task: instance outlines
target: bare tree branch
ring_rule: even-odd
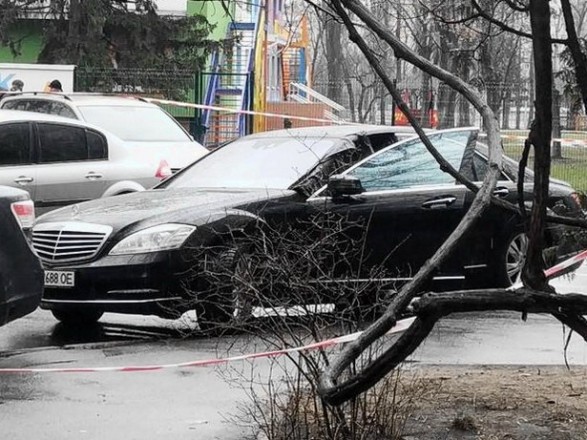
[[[550,313],[577,332],[587,341],[587,321],[577,314],[587,314],[587,296],[580,294],[557,295],[523,288],[513,292],[505,289],[475,290],[440,293],[428,293],[415,300],[412,305],[416,319],[410,326],[384,354],[358,372],[349,380],[337,388],[322,389],[324,398],[331,404],[339,404],[371,387],[387,374],[389,370],[394,368],[415,350],[429,334],[438,320],[453,313],[499,310],[517,311],[524,313]]]
[[[531,34],[525,32],[518,29],[513,28],[501,21],[496,19],[486,12],[479,4],[477,0],[471,0],[472,5],[478,12],[481,17],[505,31],[531,40],[533,38]],[[567,39],[552,39],[551,37],[550,42],[552,43],[567,44]]]

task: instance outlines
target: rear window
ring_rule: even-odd
[[[34,99],[20,99],[16,100],[12,100],[5,102],[2,108],[10,110],[30,111],[32,112],[50,114],[77,119],[77,118],[73,110],[63,103],[48,100]]]
[[[125,141],[159,142],[163,141],[174,142],[188,142],[192,140],[173,118],[161,109],[156,107],[110,106],[79,106],[78,109],[81,113],[85,121],[108,130]]]

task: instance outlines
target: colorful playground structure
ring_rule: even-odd
[[[295,116],[313,117],[318,119],[337,120],[336,113],[345,109],[311,88],[311,69],[308,61],[310,42],[307,16],[303,13],[288,23],[285,19],[285,2],[281,0],[252,0],[248,2],[231,2],[229,11],[210,18],[210,2],[193,1],[193,11],[207,16],[209,20],[216,20],[217,27],[225,28],[225,41],[232,41],[230,46],[213,54],[204,83],[203,105],[264,113],[276,113]],[[203,110],[197,116],[205,134],[200,138],[206,146],[213,147],[248,133],[292,126],[313,125],[317,123],[298,119],[288,120],[264,116]]]

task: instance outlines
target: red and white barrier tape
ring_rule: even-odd
[[[291,115],[278,114],[274,113],[253,111],[201,104],[182,102],[157,98],[143,97],[146,101],[154,103],[169,105],[180,107],[223,112],[228,113],[240,114],[269,117],[284,119],[307,121],[343,125],[363,125],[360,123],[353,122],[342,120],[337,120]],[[554,138],[551,142],[560,142],[566,144],[577,145],[583,145],[587,146],[587,140],[581,140],[558,138]],[[525,140],[528,136],[510,135],[505,134],[501,136],[504,139],[514,139]]]
[[[547,279],[552,279],[563,275],[565,270],[571,267],[576,264],[581,262],[587,259],[587,250],[583,250],[583,251],[547,269],[544,272]],[[508,290],[514,290],[523,287],[523,283],[520,281],[508,288]]]
[[[90,367],[56,368],[0,368],[0,373],[82,373],[105,372],[148,372],[190,367],[201,367],[219,365],[237,361],[260,358],[271,358],[291,353],[329,348],[341,344],[356,340],[362,332],[354,333],[333,338],[299,347],[295,347],[284,349],[247,354],[222,358],[215,358],[170,364],[134,366]],[[550,279],[555,278],[563,274],[565,270],[587,258],[587,249],[578,254],[546,270],[545,275]],[[399,320],[397,323],[387,334],[399,333],[405,331],[413,323],[415,317]],[[522,283],[517,283],[508,289],[512,290],[521,287]]]
[[[362,125],[362,124],[345,121],[341,121],[330,119],[324,119],[301,116],[280,114],[237,109],[199,104],[174,101],[155,98],[151,98],[145,97],[144,99],[149,102],[170,105],[179,107],[218,111],[222,112],[258,116],[272,117],[284,119],[308,121],[343,125]]]
[[[201,367],[219,365],[237,361],[260,358],[270,358],[280,356],[291,353],[329,348],[339,344],[346,343],[357,339],[362,332],[356,332],[354,333],[333,338],[299,347],[294,347],[285,349],[247,354],[222,358],[216,358],[179,363],[154,365],[134,366],[90,367],[54,368],[0,368],[0,373],[82,373],[105,372],[147,372],[190,367]],[[408,318],[399,321],[387,334],[392,334],[402,332],[406,330],[416,318]]]

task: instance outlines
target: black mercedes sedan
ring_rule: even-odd
[[[360,261],[344,261],[357,270],[336,270],[337,282],[378,274],[390,283],[405,281],[435,252],[464,216],[474,195],[441,170],[418,137],[401,140],[393,127],[344,126],[283,130],[246,136],[219,148],[157,186],[153,190],[91,201],[54,211],[41,217],[33,229],[33,244],[45,267],[45,287],[41,307],[50,310],[60,321],[74,323],[97,321],[105,311],[122,313],[168,315],[190,308],[216,319],[229,319],[230,311],[219,317],[218,302],[235,304],[234,297],[207,301],[198,271],[204,272],[216,249],[224,249],[220,258],[226,259],[226,250],[238,246],[235,235],[260,236],[263,229],[278,230],[284,226],[299,228],[317,212],[334,215],[351,226],[363,221],[361,241],[352,233],[346,237],[361,246]],[[476,224],[475,230],[435,277],[436,282],[450,281],[469,285],[504,286],[516,280],[524,263],[527,241],[519,217],[514,212],[493,206]],[[434,145],[453,166],[474,181],[482,181],[487,169],[487,150],[477,142],[477,128],[462,128],[432,132],[429,136]],[[550,188],[550,207],[557,213],[581,215],[579,196],[568,184],[553,181]],[[494,195],[516,203],[517,163],[507,157]],[[548,242],[555,247],[561,228],[553,226],[548,232]],[[332,258],[323,260],[323,265],[346,266]],[[387,270],[366,272],[363,268],[377,266]],[[527,201],[531,199],[532,184],[526,184]],[[527,170],[526,182],[532,182],[532,172]],[[196,301],[185,301],[187,290]],[[232,256],[247,250],[233,249]],[[325,271],[315,270],[316,276]]]

